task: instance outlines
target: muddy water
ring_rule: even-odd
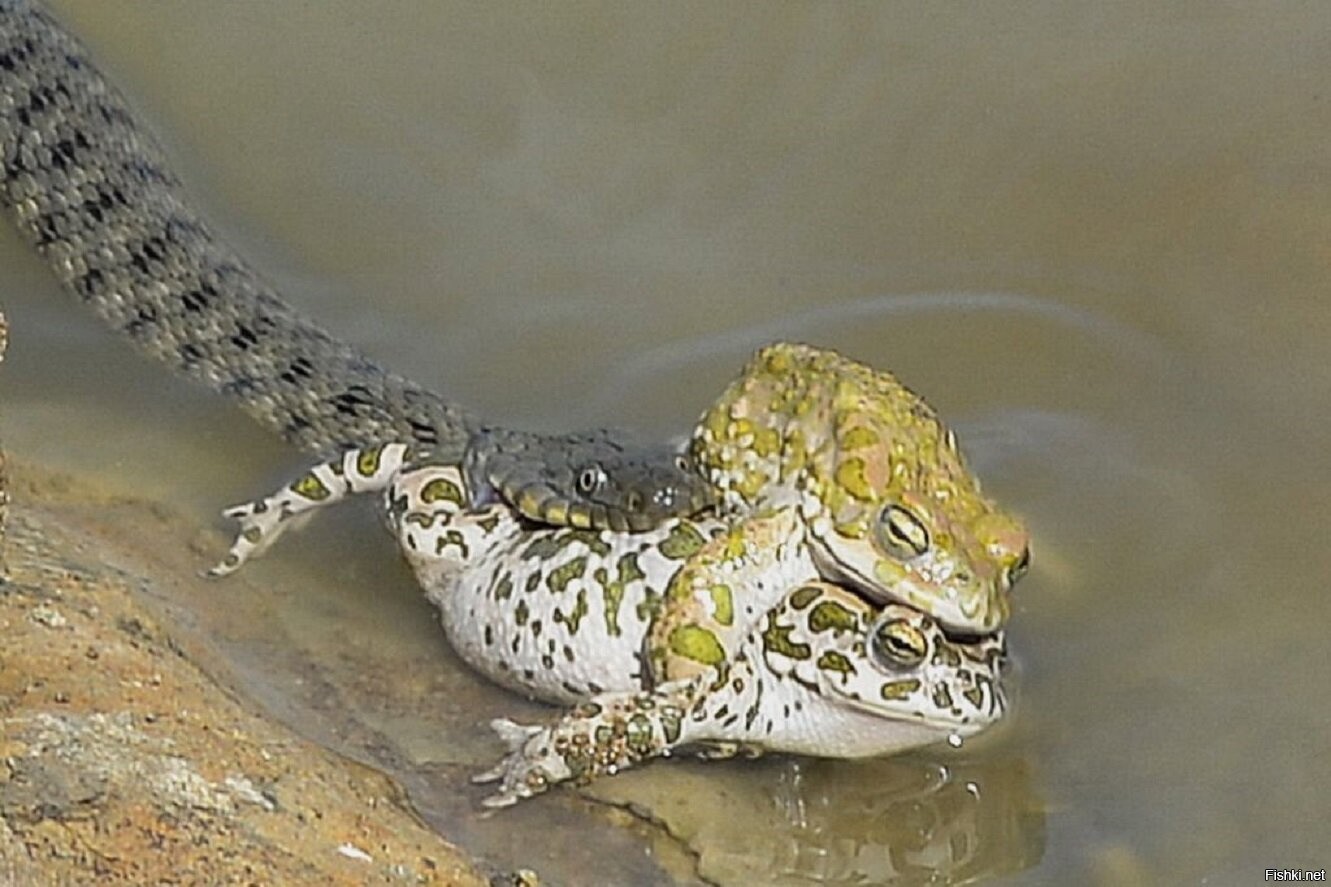
[[[1037,538],[1033,571],[1020,588],[1012,642],[1021,662],[1019,711],[1004,731],[959,753],[925,752],[888,761],[671,764],[603,783],[595,799],[564,792],[500,817],[479,817],[464,775],[497,752],[483,721],[537,711],[470,678],[446,650],[403,570],[367,512],[332,516],[256,567],[245,590],[183,589],[178,603],[214,636],[250,693],[302,730],[400,775],[430,822],[503,866],[533,865],[554,882],[852,883],[1002,877],[1017,883],[1253,883],[1267,867],[1326,867],[1331,754],[1326,602],[1331,307],[1325,294],[1331,254],[1331,11],[1317,3],[1248,7],[1009,3],[957,9],[827,5],[515,6],[400,3],[367,14],[360,4],[109,4],[57,3],[164,137],[195,193],[232,240],[308,312],[392,365],[505,421],[555,429],[613,422],[654,434],[680,433],[760,340],[810,339],[897,372],[955,422],[989,489],[1027,517]],[[15,453],[174,505],[205,526],[219,505],[259,493],[300,463],[228,410],[134,358],[63,298],[7,230],[0,234],[0,272],[14,337],[3,383],[5,438]],[[614,803],[649,810],[670,832],[623,814]]]

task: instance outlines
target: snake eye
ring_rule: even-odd
[[[896,504],[888,504],[880,511],[876,529],[876,538],[882,548],[891,555],[901,560],[908,560],[922,555],[927,552],[930,546],[929,532],[919,518],[903,506]]]
[[[605,472],[596,464],[582,469],[576,479],[576,485],[579,492],[589,495],[599,490],[606,481]]]
[[[928,651],[928,643],[922,631],[905,619],[891,619],[883,622],[875,629],[872,636],[871,649],[876,661],[888,669],[897,670],[915,667],[923,661]]]

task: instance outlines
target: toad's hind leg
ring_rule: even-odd
[[[650,691],[606,692],[572,709],[552,725],[543,727],[523,725],[501,718],[491,724],[508,748],[508,755],[495,767],[472,778],[477,783],[500,782],[497,792],[483,801],[486,807],[504,807],[543,792],[561,782],[586,783],[599,776],[613,774],[655,757],[669,754],[674,747],[688,741],[688,712],[702,686],[701,680],[685,680],[662,685]]]
[[[267,497],[227,509],[223,515],[239,522],[240,530],[224,559],[205,573],[209,576],[220,577],[235,572],[248,560],[268,548],[281,535],[295,524],[295,519],[359,493],[380,491],[388,487],[408,456],[408,448],[401,444],[388,444],[373,448],[349,450],[338,458],[314,466],[299,478]]]

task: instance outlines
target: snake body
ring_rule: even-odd
[[[640,446],[611,431],[564,435],[539,435],[486,427],[472,412],[375,363],[351,345],[330,335],[286,304],[248,263],[215,234],[194,209],[160,147],[89,58],[83,46],[46,11],[27,0],[0,0],[0,200],[10,207],[21,231],[69,290],[142,351],[231,399],[261,424],[303,450],[323,454],[393,441],[414,443],[435,458],[456,463],[468,460],[477,497],[517,495],[532,508],[527,517],[635,529],[702,508],[708,498],[707,485],[666,447]],[[599,471],[607,482],[583,488],[571,482]]]

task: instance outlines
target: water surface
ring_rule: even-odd
[[[55,3],[151,121],[210,217],[306,311],[397,369],[505,421],[545,429],[617,423],[655,436],[681,433],[761,340],[811,340],[896,372],[955,423],[989,490],[1028,519],[1036,539],[1033,573],[1020,585],[1011,642],[1021,664],[1019,709],[1004,731],[959,753],[929,751],[881,762],[672,763],[603,783],[594,800],[565,791],[499,817],[480,817],[465,775],[498,753],[483,724],[491,716],[533,717],[539,709],[485,686],[459,666],[368,511],[333,515],[253,568],[249,592],[183,591],[181,604],[215,632],[247,691],[302,731],[397,774],[438,828],[503,866],[532,865],[554,882],[863,883],[1004,877],[1015,883],[1254,883],[1268,866],[1325,868],[1331,751],[1326,606],[1331,309],[1325,294],[1331,256],[1331,12],[1318,2],[1249,6],[1013,2],[964,7],[819,4],[528,5],[423,3],[112,4]],[[3,380],[6,441],[15,453],[177,506],[192,520],[215,527],[217,507],[261,493],[301,462],[229,409],[135,358],[65,298],[7,228],[0,235],[0,273],[14,336]],[[627,817],[618,803],[652,810],[664,828]]]

